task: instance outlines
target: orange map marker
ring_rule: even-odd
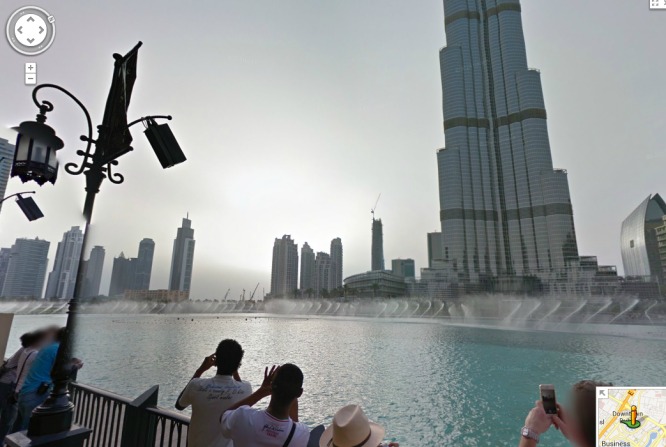
[[[631,419],[624,420],[620,420],[620,422],[624,424],[628,427],[634,429],[638,428],[641,424],[637,419],[637,408],[634,404],[631,407]]]

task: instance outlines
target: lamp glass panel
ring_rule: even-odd
[[[18,146],[16,156],[16,161],[27,161],[28,157],[29,147],[31,139],[23,135],[21,135],[18,142]]]
[[[58,165],[57,157],[56,152],[55,150],[51,149],[50,152],[48,163],[49,166],[57,169]]]
[[[46,163],[46,158],[49,148],[42,142],[38,140],[34,140],[32,151],[32,161],[40,163]]]

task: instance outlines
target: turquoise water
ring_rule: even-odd
[[[336,409],[350,403],[360,404],[372,419],[384,425],[390,438],[405,446],[444,445],[516,445],[526,415],[538,398],[538,384],[554,383],[561,401],[567,401],[567,391],[574,382],[584,379],[606,380],[618,385],[663,386],[663,372],[666,368],[666,342],[623,337],[452,327],[437,321],[385,321],[376,319],[308,318],[283,318],[247,316],[163,316],[146,315],[134,317],[85,316],[81,321],[78,351],[86,366],[79,377],[81,381],[129,396],[136,396],[153,385],[160,384],[160,405],[172,409],[176,397],[205,356],[213,353],[218,340],[235,337],[247,352],[240,373],[256,387],[261,383],[264,366],[276,363],[294,362],[302,368],[306,378],[304,395],[300,402],[301,419],[310,425],[329,424]],[[558,432],[546,433],[544,445],[567,445]]]
[[[454,327],[435,320],[408,321],[350,318],[283,318],[246,316],[86,316],[80,320],[77,352],[86,364],[79,376],[80,381],[134,398],[153,385],[160,384],[160,405],[172,409],[176,397],[206,355],[210,355],[221,338],[236,338],[247,352],[240,373],[256,387],[260,384],[265,366],[274,363],[294,362],[304,370],[305,392],[300,404],[301,419],[310,425],[329,424],[336,409],[350,403],[360,403],[370,418],[386,426],[388,437],[404,446],[464,446],[516,445],[525,417],[538,398],[538,384],[553,383],[558,391],[558,398],[566,404],[568,390],[574,382],[584,379],[607,380],[617,385],[664,386],[663,373],[666,368],[666,341],[625,337]],[[552,430],[544,436],[543,445],[568,445],[558,432]],[[16,324],[26,328],[29,319],[46,317],[16,317]]]

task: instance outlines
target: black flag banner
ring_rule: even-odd
[[[132,150],[130,145],[133,139],[128,128],[127,113],[132,91],[136,78],[138,51],[142,44],[140,41],[133,49],[124,56],[114,54],[115,61],[112,83],[105,109],[100,137],[102,141],[98,142],[97,149],[102,151],[100,158],[104,164],[109,162]]]

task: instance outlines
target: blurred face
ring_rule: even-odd
[[[57,336],[59,329],[58,327],[50,327],[46,329],[43,337],[38,344],[41,346],[45,346],[50,344],[54,342]]]
[[[594,406],[590,407],[589,397],[584,393],[575,393],[574,391],[571,401],[572,403],[568,411],[570,415],[569,419],[567,423],[571,428],[581,442],[587,443],[587,438],[589,434],[590,427],[594,427],[595,421],[595,415]],[[594,443],[588,446],[593,447]]]

